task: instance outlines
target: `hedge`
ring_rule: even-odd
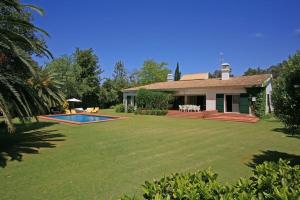
[[[232,185],[222,183],[217,181],[218,175],[212,171],[210,169],[193,173],[178,173],[170,175],[154,181],[146,181],[144,185],[142,186],[144,191],[143,198],[126,196],[122,197],[121,200],[134,200],[138,199],[155,200],[220,200],[232,199],[243,200],[265,200],[296,200],[300,198],[300,169],[299,165],[292,167],[287,161],[279,160],[279,163],[271,162],[264,162],[263,164],[257,165],[252,174],[249,178],[242,178],[236,183]]]
[[[168,108],[169,102],[171,99],[171,95],[167,93],[163,92],[162,92],[153,91],[145,89],[142,89],[138,90],[136,98],[137,107],[138,109],[147,110],[167,110]]]
[[[156,115],[160,116],[165,115],[169,112],[166,110],[147,110],[137,109],[135,112],[135,114],[148,115]]]

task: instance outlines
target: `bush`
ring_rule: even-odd
[[[283,69],[278,78],[274,81],[272,95],[272,100],[274,111],[275,116],[279,118],[285,125],[285,126],[290,133],[294,134],[300,126],[300,77],[300,52],[297,52],[294,56],[289,58],[288,61],[284,61],[281,65],[282,65]]]
[[[112,105],[108,108],[111,109],[115,109],[116,106],[114,105]]]
[[[256,101],[254,102],[251,101],[251,107],[252,111],[257,117],[262,118],[266,115],[266,94],[265,87],[257,88],[259,87],[255,87],[251,88],[247,88],[247,93],[250,94],[251,97],[256,97]]]
[[[162,116],[167,114],[169,112],[166,110],[147,110],[137,109],[135,112],[135,114],[148,115],[155,115]]]
[[[127,108],[127,113],[133,113],[135,110],[134,106],[130,105],[128,105]]]
[[[148,90],[144,89],[140,89],[137,93],[136,100],[137,104],[137,108],[145,110],[167,110],[168,108],[169,102],[171,99],[171,95],[167,93]]]
[[[247,199],[251,200],[262,199],[274,199],[297,200],[300,196],[300,167],[298,166],[291,167],[287,161],[279,160],[279,163],[269,162],[265,162],[257,166],[253,171],[253,175],[247,179],[241,178],[236,184],[230,185],[221,183],[217,181],[217,174],[211,171],[210,169],[193,173],[178,173],[152,181],[146,181],[142,187],[144,192],[143,197],[147,200],[160,200],[199,199],[207,200],[222,199]],[[131,200],[138,199],[137,197],[124,196],[121,200]]]
[[[124,104],[119,104],[115,106],[115,111],[118,113],[124,113],[125,112],[125,108]]]

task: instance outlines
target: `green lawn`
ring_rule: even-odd
[[[264,121],[254,124],[193,119],[178,119],[166,117],[148,116],[137,116],[129,114],[127,119],[79,126],[44,122],[23,127],[24,133],[12,137],[0,136],[0,195],[0,199],[106,199],[110,198],[115,199],[124,193],[130,194],[141,193],[141,185],[146,180],[160,177],[173,172],[193,171],[211,166],[219,174],[219,178],[223,181],[231,182],[235,181],[241,176],[248,176],[252,171],[250,165],[266,160],[275,160],[281,157],[290,158],[299,164],[300,150],[300,139],[296,137],[290,137],[281,132],[282,125],[275,121]],[[101,113],[113,113],[109,110],[105,110]],[[32,131],[27,131],[34,127],[38,129]]]

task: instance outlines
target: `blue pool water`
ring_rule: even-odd
[[[47,117],[60,120],[64,120],[73,122],[77,122],[81,123],[88,122],[102,121],[105,120],[114,119],[114,117],[102,116],[85,115],[81,114],[74,114],[72,115],[65,115],[47,116]]]

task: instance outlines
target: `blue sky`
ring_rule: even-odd
[[[210,72],[219,68],[219,53],[223,52],[225,61],[231,63],[234,75],[240,75],[249,67],[266,67],[278,63],[300,49],[300,14],[299,10],[300,0],[225,0],[221,1],[213,0],[111,0],[53,0],[49,1],[43,0],[23,0],[24,3],[32,3],[41,7],[47,12],[44,17],[36,16],[35,23],[49,32],[51,38],[47,39],[47,44],[55,57],[65,54],[71,54],[76,47],[94,49],[99,58],[101,67],[105,70],[104,76],[110,76],[115,62],[119,60],[123,60],[127,69],[131,71],[140,67],[145,59],[151,59],[168,62],[170,69],[174,70],[177,61],[183,73]]]

